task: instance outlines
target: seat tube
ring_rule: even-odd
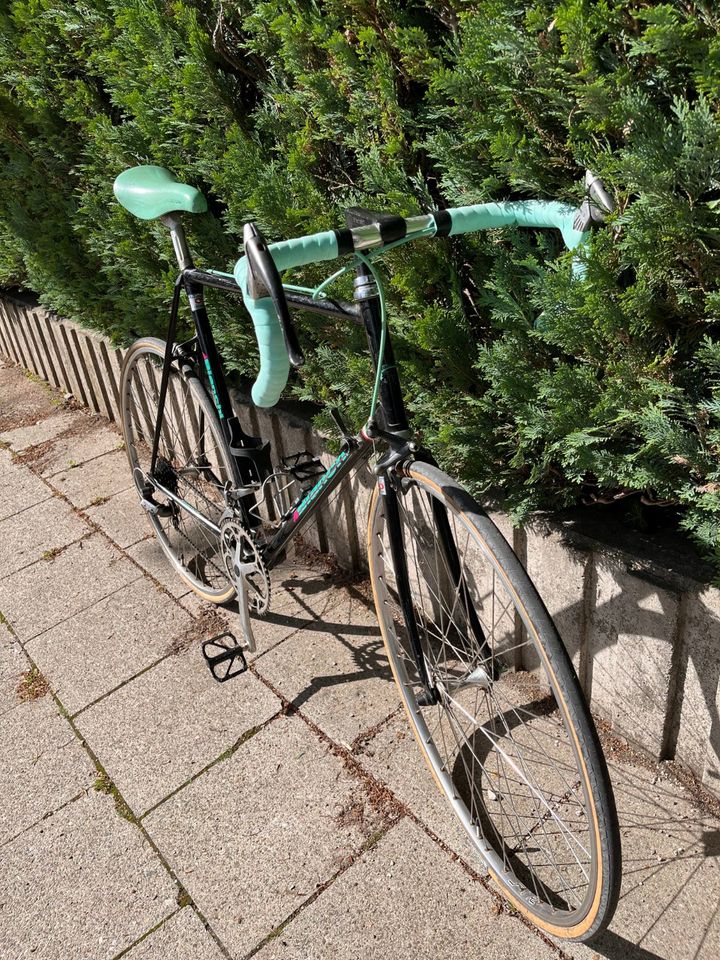
[[[382,328],[379,294],[373,277],[364,263],[358,263],[354,289],[354,299],[358,302],[368,341],[370,351],[375,369],[378,363],[382,361],[382,375],[380,389],[380,398],[384,421],[383,428],[390,432],[409,437],[410,433],[399,376],[395,363],[394,353],[389,333],[386,337],[384,356],[381,360],[379,356]]]
[[[225,381],[220,358],[214,339],[204,301],[203,289],[200,285],[186,280],[185,286],[196,330],[202,361],[209,383],[213,402],[224,430],[227,422],[233,415],[233,410]],[[228,435],[229,441],[235,438]]]

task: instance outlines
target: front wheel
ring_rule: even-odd
[[[412,728],[430,769],[491,875],[510,902],[545,932],[564,939],[590,940],[608,925],[617,903],[621,875],[619,830],[612,791],[596,731],[571,663],[551,619],[527,573],[494,524],[468,494],[434,466],[414,462],[389,490],[390,478],[376,487],[369,515],[368,538],[370,573],[378,618],[390,662]],[[392,554],[388,497],[396,497],[412,610],[435,703],[427,703],[405,621]]]

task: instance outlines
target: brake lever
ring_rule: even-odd
[[[615,202],[607,191],[601,179],[586,169],[585,178],[585,183],[587,194],[576,214],[573,225],[576,230],[583,232],[587,231],[593,223],[604,223],[607,213],[612,213],[615,209]]]
[[[248,263],[247,283],[249,296],[254,300],[270,297],[272,301],[282,329],[288,357],[293,367],[297,368],[303,365],[305,360],[291,316],[278,271],[265,240],[253,223],[246,223],[243,235],[245,253]]]
[[[603,215],[604,220],[604,213],[612,213],[615,209],[615,203],[613,199],[607,191],[602,180],[597,176],[593,174],[591,170],[586,170],[585,179],[586,186],[589,196],[593,199]]]

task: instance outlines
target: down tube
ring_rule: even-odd
[[[271,569],[277,561],[289,540],[302,530],[335,489],[356,469],[366,462],[374,452],[374,444],[361,438],[354,438],[352,447],[344,448],[325,474],[321,476],[315,485],[306,492],[301,500],[295,506],[292,513],[269,543],[263,555],[266,565]]]

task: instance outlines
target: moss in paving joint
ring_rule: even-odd
[[[19,700],[23,702],[34,701],[39,699],[47,694],[49,690],[49,686],[45,678],[36,666],[32,666],[30,670],[22,674],[21,679],[17,686],[16,691]]]
[[[177,894],[176,901],[180,909],[191,905],[192,899],[189,893],[182,886]]]
[[[233,756],[236,751],[258,733],[262,730],[263,725],[257,725],[244,732],[239,739],[218,757],[216,762],[222,762]]]
[[[55,547],[50,549],[43,552],[41,558],[46,561],[52,561],[63,551],[64,547]]]
[[[0,440],[0,450],[5,450],[10,449],[11,444],[7,441],[4,441]]]
[[[264,942],[265,943],[269,943],[278,938],[288,926],[290,922],[289,918],[269,933]]]
[[[115,804],[116,812],[124,819],[134,824],[136,823],[136,819],[132,811],[122,797],[117,788],[105,770],[100,768],[97,776],[93,784],[93,789],[97,792],[103,793],[112,797]]]
[[[368,851],[374,848],[386,834],[389,828],[385,827],[375,830],[367,839],[364,846],[364,852]]]
[[[98,495],[91,500],[90,505],[91,506],[95,507],[103,505],[109,501],[110,497],[108,496]]]

